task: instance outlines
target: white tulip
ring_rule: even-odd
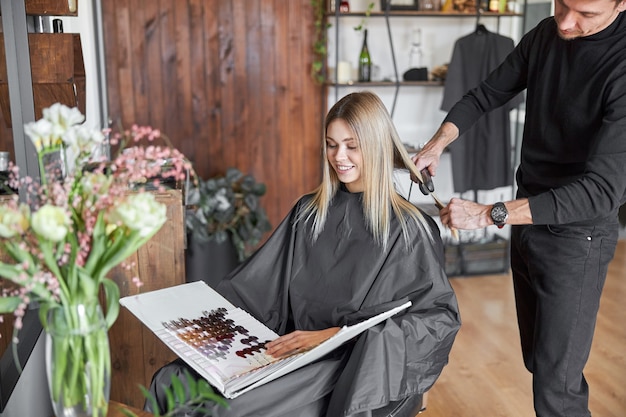
[[[4,205],[0,205],[0,237],[6,238],[10,238],[18,234],[22,234],[28,227],[28,222],[29,210],[27,205],[22,204],[18,210]]]
[[[45,239],[55,242],[60,242],[65,238],[69,230],[70,224],[70,215],[62,208],[57,206],[46,204],[33,213],[32,216],[31,225],[36,234]]]
[[[141,237],[145,237],[160,229],[167,219],[166,214],[166,206],[158,202],[151,193],[142,193],[129,195],[124,202],[115,206],[109,214],[109,222],[126,227],[131,230],[138,231]]]

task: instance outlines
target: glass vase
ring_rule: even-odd
[[[65,306],[52,309],[48,312],[46,327],[46,367],[50,396],[56,417],[106,417],[109,399],[111,370],[109,343],[107,329],[101,308],[98,302]]]

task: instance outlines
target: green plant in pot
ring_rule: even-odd
[[[264,209],[260,203],[260,199],[266,192],[265,184],[259,183],[250,175],[246,175],[236,168],[229,168],[223,176],[212,177],[206,180],[198,179],[196,185],[188,191],[187,202],[186,228],[188,236],[195,246],[211,242],[218,244],[226,244],[231,241],[236,251],[236,259],[240,262],[250,255],[266,233],[272,229]]]

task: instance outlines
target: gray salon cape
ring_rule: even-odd
[[[283,416],[370,416],[372,410],[429,389],[442,371],[460,325],[457,301],[443,269],[443,247],[436,224],[427,216],[433,239],[413,223],[408,250],[399,225],[394,216],[387,250],[375,243],[365,224],[361,206],[361,195],[339,190],[332,202],[324,230],[315,242],[311,242],[310,221],[296,221],[298,211],[312,197],[304,195],[261,248],[219,284],[217,290],[234,304],[243,308],[280,335],[295,330],[318,330],[355,323],[410,300],[414,303],[409,309],[366,331],[357,338],[318,361],[228,401],[230,409],[215,405],[213,416]],[[172,372],[180,374],[183,363],[178,361],[164,367],[153,377],[152,390],[159,397],[159,384],[168,382]]]
[[[511,160],[512,153],[510,111],[523,102],[523,95],[519,94],[505,105],[486,114],[449,146],[452,165],[454,190],[459,193],[471,190],[489,190],[499,187],[512,185],[513,175]],[[479,85],[506,57],[514,48],[513,39],[484,30],[478,30],[459,39],[455,43],[445,82],[443,100],[440,108],[447,112],[469,90]]]

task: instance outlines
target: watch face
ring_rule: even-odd
[[[502,224],[507,220],[508,216],[508,212],[506,208],[503,204],[495,204],[492,209],[491,212],[491,217],[495,224],[497,225]]]

